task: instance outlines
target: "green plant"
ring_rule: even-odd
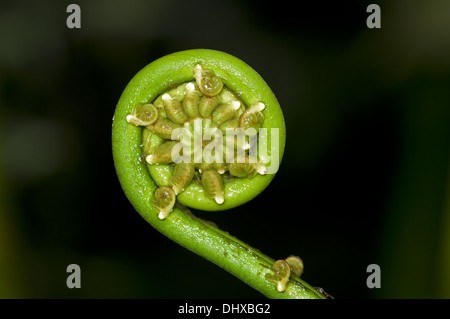
[[[161,58],[151,63],[135,75],[122,94],[114,114],[112,141],[114,162],[119,179],[126,195],[140,215],[156,229],[177,243],[220,266],[270,298],[324,298],[323,294],[300,279],[302,264],[300,258],[292,257],[277,261],[267,256],[212,224],[194,216],[187,207],[213,211],[232,208],[250,200],[266,188],[274,176],[274,171],[267,175],[265,168],[277,164],[269,159],[281,160],[284,151],[285,131],[283,114],[276,98],[262,78],[250,67],[241,60],[222,52],[202,49],[178,52]],[[231,165],[221,166],[219,160],[208,164],[204,160],[186,164],[173,164],[173,148],[189,140],[173,133],[178,128],[185,128],[192,133],[193,121],[200,117],[207,127],[225,132],[227,128],[238,129],[276,129],[277,135],[265,135],[269,139],[260,140],[267,151],[267,157],[256,156],[257,161],[250,161],[249,146],[255,135],[240,134],[244,137],[233,149],[234,156],[240,150],[244,150],[244,161],[232,169]],[[187,159],[196,156],[189,153]],[[200,125],[203,134],[205,125]]]

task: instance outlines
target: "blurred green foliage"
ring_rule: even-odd
[[[301,256],[305,264],[304,279],[338,298],[450,298],[450,175],[449,171],[450,129],[450,2],[442,0],[422,1],[377,1],[381,8],[382,29],[367,29],[366,24],[368,1],[348,1],[303,5],[294,9],[291,2],[239,1],[99,1],[77,1],[81,8],[81,29],[66,28],[68,1],[1,1],[0,14],[0,298],[257,298],[262,296],[222,270],[169,241],[144,222],[126,200],[116,177],[112,160],[110,140],[112,116],[122,90],[135,73],[151,61],[171,52],[194,48],[218,49],[239,57],[257,70],[273,89],[285,113],[288,134],[285,156],[277,176],[262,196],[228,213],[195,212],[276,259],[293,254]],[[66,288],[66,267],[73,262],[81,266],[82,289]],[[381,289],[366,288],[367,266],[374,263],[381,266]]]

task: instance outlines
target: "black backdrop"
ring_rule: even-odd
[[[95,1],[77,1],[81,9],[81,29],[66,28],[68,1],[2,1],[0,5],[0,114],[1,140],[0,296],[6,298],[258,298],[262,296],[224,271],[168,240],[144,222],[126,199],[116,177],[111,152],[111,126],[114,109],[124,87],[137,71],[157,58],[179,50],[205,48],[221,50],[241,58],[261,74],[274,91],[284,111],[287,128],[286,150],[279,172],[267,190],[252,201],[229,212],[195,212],[272,257],[281,259],[293,253],[302,257],[305,264],[304,280],[338,298],[433,298],[450,296],[450,279],[445,270],[450,263],[449,247],[450,216],[448,194],[450,72],[450,5],[443,1],[377,1],[381,9],[381,29],[369,29],[366,25],[368,1],[352,1],[294,5],[293,1]],[[73,263],[81,265],[82,289],[66,288],[66,266]],[[368,264],[381,265],[381,289],[369,289],[366,284]]]

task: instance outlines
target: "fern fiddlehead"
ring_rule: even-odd
[[[177,52],[154,61],[138,72],[125,89],[117,105],[113,122],[112,142],[113,156],[117,174],[125,194],[139,214],[156,229],[182,246],[207,259],[239,278],[269,298],[324,298],[323,294],[300,279],[302,264],[300,258],[291,256],[285,260],[276,261],[224,231],[190,213],[189,207],[209,211],[225,210],[238,206],[254,198],[266,188],[274,177],[284,151],[285,131],[283,114],[275,96],[263,79],[249,66],[239,59],[220,51],[199,49]]]

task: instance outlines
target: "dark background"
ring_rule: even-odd
[[[68,1],[1,1],[0,12],[0,298],[259,298],[263,296],[216,266],[173,243],[148,225],[135,211],[126,198],[116,176],[111,153],[111,125],[115,106],[128,81],[145,65],[162,56],[177,51],[196,48],[218,49],[239,57],[259,72],[275,93],[284,111],[287,128],[287,144],[280,170],[266,191],[249,203],[228,212],[195,212],[270,256],[278,259],[297,254],[305,261],[304,280],[338,298],[450,298],[450,185],[449,180],[450,94],[450,1],[377,1],[381,8],[381,30],[366,27],[368,1],[339,1],[308,4],[284,1],[139,1],[75,1],[81,8],[81,29],[66,28]],[[73,262],[81,267],[81,289],[66,288],[66,267]],[[367,289],[367,265],[378,264],[381,269],[381,289]]]

